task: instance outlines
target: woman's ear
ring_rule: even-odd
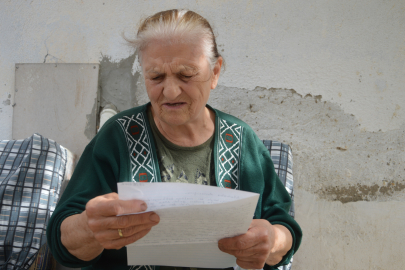
[[[215,89],[217,85],[219,78],[221,70],[221,68],[223,63],[223,59],[224,58],[220,57],[218,58],[213,70],[213,75],[211,79],[211,89]]]

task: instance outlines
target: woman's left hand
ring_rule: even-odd
[[[261,219],[254,219],[251,224],[248,230],[245,234],[229,238],[222,239],[218,242],[218,246],[221,251],[234,255],[237,259],[236,263],[241,267],[247,269],[262,269],[266,263],[270,265],[275,265],[280,262],[285,254],[291,249],[292,243],[292,237],[290,231],[282,225],[272,225],[267,220]]]

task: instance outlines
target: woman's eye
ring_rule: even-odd
[[[162,76],[155,76],[157,77],[152,77],[151,80],[156,81],[163,79],[162,78]]]
[[[187,75],[181,74],[181,77],[187,79],[193,78],[192,77],[192,75]]]

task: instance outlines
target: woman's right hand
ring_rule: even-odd
[[[118,215],[141,212],[146,210],[146,205],[143,201],[137,200],[127,200],[129,201],[119,200],[118,193],[110,193],[108,194],[96,197],[89,201],[86,206],[86,210],[79,214],[67,217],[61,224],[61,239],[62,243],[71,254],[84,261],[89,261],[95,258],[105,249],[119,249],[142,238],[150,231],[152,227],[158,224],[160,219],[158,215],[153,212],[132,215],[116,216]],[[118,233],[121,229],[122,236]]]
[[[101,196],[99,196],[89,201],[86,206],[87,223],[95,238],[104,249],[119,249],[140,239],[146,235],[151,229],[151,228],[159,223],[159,216],[153,212],[132,215],[116,216],[119,215],[146,211],[147,206],[143,201],[137,200],[119,200],[117,193],[111,193]],[[121,230],[121,235],[120,237],[119,230]]]

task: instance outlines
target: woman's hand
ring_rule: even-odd
[[[116,216],[118,215],[141,212],[146,210],[147,206],[143,201],[137,200],[124,201],[118,199],[118,193],[111,193],[106,195],[97,197],[89,201],[86,206],[86,213],[88,222],[88,226],[93,233],[95,239],[106,249],[120,249],[125,246],[138,240],[146,235],[150,231],[152,227],[158,224],[159,220],[159,216],[152,212],[134,215]],[[121,230],[121,235],[120,237],[119,230]]]
[[[159,220],[159,216],[153,212],[132,215],[118,216],[124,214],[141,212],[146,210],[147,206],[143,201],[137,200],[124,201],[118,199],[118,193],[110,193],[110,194],[99,196],[89,201],[86,206],[86,210],[80,214],[68,217],[62,222],[61,229],[61,241],[71,254],[82,260],[87,261],[91,260],[98,256],[105,249],[119,249],[142,238],[150,231],[152,227],[158,224]]]
[[[282,225],[272,225],[267,220],[261,219],[255,219],[252,222],[248,230],[245,234],[230,238],[226,238],[222,239],[218,242],[218,246],[221,251],[234,255],[237,259],[236,263],[241,267],[247,269],[260,269],[264,267],[265,263],[269,265],[275,265],[281,261],[283,257],[292,247],[292,237],[290,231]]]

